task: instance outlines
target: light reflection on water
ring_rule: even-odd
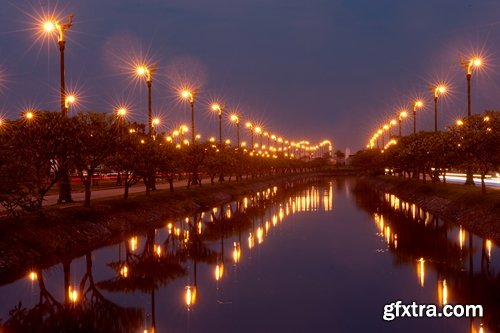
[[[417,206],[388,193],[381,194],[355,186],[355,180],[325,179],[320,181],[290,184],[286,187],[273,187],[191,215],[166,221],[158,228],[126,237],[118,244],[95,250],[85,255],[47,269],[33,269],[22,279],[1,288],[0,315],[2,325],[28,331],[36,327],[38,331],[70,331],[78,325],[88,330],[114,332],[293,331],[388,331],[397,332],[444,331],[479,332],[494,331],[498,324],[499,300],[491,291],[500,289],[496,281],[496,245],[471,234],[464,228],[446,223]],[[439,320],[399,321],[386,324],[381,320],[383,305],[398,299],[443,305],[455,303],[488,305],[485,319]]]

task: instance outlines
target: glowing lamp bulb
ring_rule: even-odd
[[[137,75],[142,76],[144,76],[146,74],[147,70],[144,66],[140,66],[138,67],[137,67],[136,71]]]
[[[418,107],[419,108],[423,106],[423,102],[419,100],[415,102],[415,107]]]
[[[30,111],[28,111],[27,113],[26,111],[25,118],[29,120],[30,120],[34,118],[34,113]]]
[[[189,98],[191,94],[189,91],[185,90],[184,89],[181,93],[181,97],[185,99]]]
[[[482,60],[479,58],[474,58],[472,61],[472,65],[476,67],[478,67],[482,65]]]
[[[123,107],[119,108],[117,111],[117,115],[122,117],[126,115],[127,113],[127,109]]]
[[[438,93],[442,94],[446,93],[447,90],[446,87],[447,86],[441,85],[437,87],[437,89]]]
[[[213,103],[211,107],[213,111],[220,111],[220,105],[215,103],[214,105]]]
[[[75,103],[76,99],[77,98],[73,95],[68,95],[66,98],[66,100],[68,104],[72,104]]]
[[[159,125],[160,123],[160,119],[159,118],[155,118],[152,120],[152,124],[155,125]]]
[[[43,23],[43,28],[46,32],[50,33],[54,31],[56,27],[53,21],[47,21]]]

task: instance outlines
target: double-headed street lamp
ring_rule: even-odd
[[[224,107],[217,103],[213,103],[215,104],[212,104],[211,109],[216,112],[218,112],[219,124],[219,147],[222,148],[222,116],[224,108]]]
[[[145,78],[148,90],[148,136],[152,136],[153,125],[152,110],[152,76],[156,71],[156,65],[152,68],[151,69],[147,66],[145,65],[141,65],[136,67],[136,73],[138,77],[143,77]]]
[[[230,116],[230,120],[236,124],[237,132],[237,144],[238,150],[240,147],[240,122],[239,117],[235,114],[234,114]]]
[[[192,133],[191,143],[194,144],[195,142],[195,131],[194,110],[194,103],[197,92],[195,91],[187,90],[183,90],[181,93],[181,97],[189,101],[191,108],[191,129]]]
[[[438,130],[438,124],[437,126],[438,120],[438,110],[437,112],[438,104],[438,97],[445,94],[447,90],[446,86],[442,85],[443,84],[439,84],[434,87],[430,87],[431,91],[433,91],[434,95],[434,129],[436,133]]]
[[[419,109],[423,107],[423,102],[420,100],[416,100],[413,105],[413,115],[414,125],[413,134],[416,134],[416,119],[417,109]]]

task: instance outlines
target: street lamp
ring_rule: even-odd
[[[60,53],[60,98],[61,112],[65,115],[67,115],[66,99],[65,80],[65,62],[64,53],[66,41],[65,40],[65,31],[72,27],[73,19],[73,15],[69,15],[66,23],[62,23],[57,20],[50,20],[43,22],[42,29],[47,33],[51,33],[58,32],[58,42]]]
[[[181,97],[184,99],[189,101],[191,108],[191,122],[192,140],[192,144],[194,144],[195,140],[195,132],[194,113],[194,103],[197,92],[188,90],[183,90],[181,93]]]
[[[75,104],[77,100],[75,95],[71,94],[69,95],[67,95],[65,99],[65,106],[66,112],[68,112],[71,105]]]
[[[389,137],[389,141],[391,136],[392,136],[391,132],[391,128],[397,123],[395,119],[391,119],[388,125],[389,125],[389,129],[388,131]]]
[[[413,132],[415,135],[416,131],[416,117],[417,109],[422,108],[423,106],[423,102],[420,100],[416,100],[413,105],[413,112],[414,128]]]
[[[255,126],[255,133],[260,135],[260,144],[259,148],[262,149],[262,135],[263,133],[261,127],[257,126],[256,128]]]
[[[471,115],[471,83],[470,85],[472,74],[473,68],[479,68],[482,64],[482,60],[478,57],[472,57],[472,58],[467,61],[468,60],[461,59],[461,63],[464,67],[466,69],[467,89],[467,114],[469,118]]]
[[[218,112],[219,124],[219,146],[222,147],[222,115],[224,107],[217,103],[213,103],[215,104],[212,104],[211,109],[216,112]]]
[[[467,116],[470,117],[471,115],[471,80],[473,68],[479,68],[482,64],[482,60],[478,57],[475,56],[468,60],[461,59],[461,63],[466,70],[467,88]],[[468,167],[466,173],[466,178],[465,185],[475,185],[473,178],[473,174],[471,169],[472,168]]]
[[[153,123],[152,114],[152,76],[156,71],[156,64],[153,68],[149,69],[146,65],[141,65],[136,67],[136,73],[138,77],[143,77],[145,78],[148,90],[148,136],[152,136]]]
[[[157,134],[156,127],[158,127],[161,121],[160,122],[160,118],[156,117],[151,120],[151,125],[152,135],[153,139],[155,139]],[[151,136],[151,132],[149,135]]]
[[[251,148],[253,151],[254,147],[254,125],[250,122],[248,122],[244,125],[249,129],[251,136]]]
[[[439,84],[434,87],[429,88],[434,92],[434,129],[436,133],[438,129],[438,128],[437,124],[438,120],[437,116],[438,98],[440,95],[444,95],[445,94],[447,90],[446,86],[442,85],[443,84]]]
[[[68,113],[68,109],[66,106],[65,70],[65,59],[64,54],[66,41],[65,40],[65,32],[72,27],[73,19],[73,15],[69,15],[65,24],[55,19],[48,20],[42,23],[42,27],[45,32],[49,34],[56,32],[58,33],[58,42],[60,54],[60,101],[61,113],[66,117]],[[68,170],[62,170],[62,178],[59,183],[59,194],[58,203],[68,202],[72,202],[71,191],[71,185],[69,178]]]
[[[234,114],[230,116],[230,120],[236,124],[237,130],[237,144],[238,150],[240,147],[240,128],[239,121],[240,123],[239,117],[235,114]]]
[[[408,115],[407,111],[406,110],[402,110],[399,114],[398,120],[399,122],[399,137],[403,136],[402,135],[402,120],[406,118]]]

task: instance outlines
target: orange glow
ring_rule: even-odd
[[[234,263],[239,263],[241,255],[241,251],[240,244],[236,242],[233,242],[233,259]]]
[[[38,279],[37,273],[33,271],[29,273],[29,277],[32,282],[33,282]]]
[[[239,117],[236,115],[234,114],[230,116],[230,119],[232,122],[239,123]]]
[[[121,117],[125,117],[127,114],[127,109],[124,107],[119,107],[116,112],[117,115]]]
[[[160,123],[160,118],[156,117],[157,118],[153,118],[152,121],[152,125],[154,126],[158,126]]]
[[[30,111],[27,111],[24,116],[26,116],[24,117],[28,120],[32,120],[34,117],[34,112]]]
[[[67,95],[65,99],[65,107],[68,108],[70,108],[68,107],[76,102],[76,96],[72,94],[68,95]]]
[[[423,102],[421,100],[417,100],[416,102],[415,100],[414,106],[414,110],[416,110],[418,108],[422,108],[423,106]]]
[[[129,277],[128,276],[129,269],[128,269],[127,265],[123,265],[120,270],[120,275],[125,278]]]
[[[71,286],[69,286],[68,291],[68,296],[70,301],[74,303],[76,303],[78,300],[78,291]]]
[[[185,289],[185,303],[189,309],[196,301],[196,287],[192,286],[186,286]]]
[[[219,104],[215,103],[211,105],[211,109],[214,111],[218,111],[220,112],[221,110],[221,106]]]
[[[401,111],[399,115],[400,117],[400,119],[405,118],[409,115],[408,114],[407,111],[403,110],[404,111]]]
[[[464,122],[460,119],[456,121],[456,125],[460,126],[464,125]]]

